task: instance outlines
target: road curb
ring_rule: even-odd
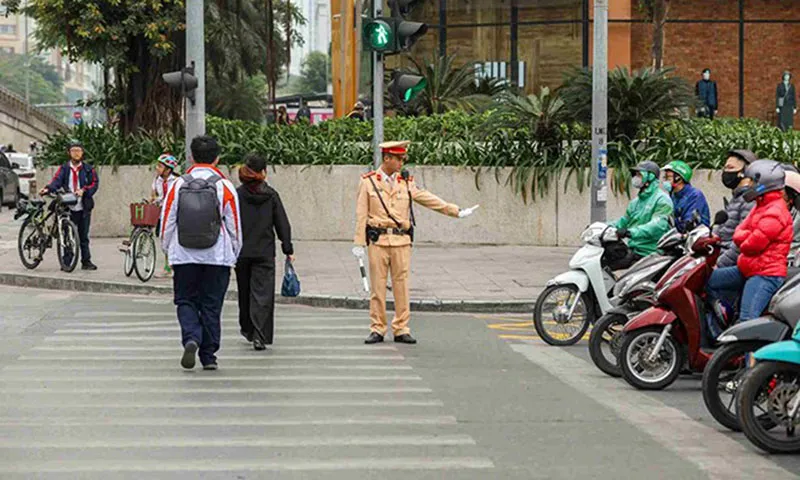
[[[138,295],[155,295],[171,297],[173,292],[172,287],[143,284],[133,284],[117,282],[105,282],[74,278],[41,276],[26,274],[0,272],[0,284],[9,286],[96,293]],[[468,301],[450,300],[444,301],[418,300],[411,302],[411,310],[422,312],[477,313],[528,313],[532,311],[533,302],[511,301]],[[292,299],[276,295],[276,304],[301,305],[323,308],[334,308],[368,310],[370,299],[358,297],[319,295],[301,295]],[[237,292],[229,290],[225,299],[237,301]],[[387,301],[387,309],[394,309],[393,301]]]

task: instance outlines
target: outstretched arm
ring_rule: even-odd
[[[419,188],[413,183],[410,186],[410,192],[413,200],[423,206],[442,214],[453,217],[458,217],[460,208],[457,205],[447,202],[426,190]]]

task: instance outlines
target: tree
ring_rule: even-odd
[[[639,7],[646,14],[648,21],[652,22],[653,26],[653,36],[651,53],[654,69],[659,70],[663,67],[664,41],[664,31],[670,5],[669,0],[639,0]]]
[[[160,78],[162,73],[184,67],[185,51],[185,15],[184,0],[129,0],[124,2],[103,0],[72,0],[68,2],[47,0],[28,0],[22,9],[19,0],[2,0],[13,12],[22,11],[37,21],[36,39],[40,49],[60,49],[73,61],[83,60],[102,64],[106,72],[114,69],[115,85],[105,85],[103,104],[117,114],[123,134],[143,129],[155,133],[180,127],[183,99],[179,92],[169,88]],[[288,57],[289,46],[299,41],[299,36],[291,29],[302,17],[288,0],[274,0],[278,10],[271,9],[271,0],[236,0],[206,0],[207,52],[209,71],[234,82],[261,72],[274,79],[282,66],[277,62]],[[274,23],[286,19],[284,30],[273,28]],[[285,32],[289,42],[282,42],[281,32]]]
[[[328,56],[321,52],[316,51],[308,54],[303,61],[301,72],[300,88],[303,93],[323,93],[327,91],[328,81],[330,77],[330,68]]]
[[[267,81],[263,74],[251,77],[247,77],[237,82],[221,82],[213,76],[208,76],[207,114],[224,118],[259,122],[263,121],[267,108]]]
[[[25,67],[25,59],[23,55],[13,54],[0,54],[0,84],[22,97],[25,97],[25,76],[27,71],[29,84],[30,102],[34,104],[45,103],[59,103],[65,101],[59,78],[59,85],[55,85],[41,73],[48,73],[48,77],[52,78],[51,72],[58,78],[58,74],[53,67],[45,64],[41,60],[33,67],[33,57],[31,63],[31,68]]]

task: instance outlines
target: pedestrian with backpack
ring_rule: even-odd
[[[240,199],[243,237],[243,245],[236,268],[236,273],[238,288],[239,320],[241,333],[253,346],[256,351],[264,350],[273,343],[274,325],[274,318],[276,235],[281,242],[282,251],[290,263],[294,261],[294,252],[291,240],[291,225],[278,193],[266,183],[267,163],[263,156],[252,153],[245,158],[245,164],[238,170],[242,185],[236,190]]]
[[[229,285],[231,268],[235,265],[241,249],[242,232],[238,199],[234,186],[217,167],[220,149],[215,138],[208,136],[198,136],[192,140],[190,149],[194,165],[171,186],[162,210],[162,246],[169,259],[173,272],[174,302],[177,308],[177,315],[181,328],[184,351],[180,364],[187,369],[194,369],[197,352],[204,370],[218,370],[216,354],[221,344],[221,314],[225,295]]]

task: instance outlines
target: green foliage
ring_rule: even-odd
[[[691,88],[685,80],[679,77],[670,75],[674,69],[664,69],[660,70],[644,69],[631,73],[627,69],[617,68],[609,73],[608,82],[608,124],[609,140],[629,140],[637,138],[640,128],[648,122],[668,120],[678,118],[686,108],[693,106],[696,100]],[[572,119],[591,124],[592,98],[592,71],[587,69],[574,69],[567,77],[564,84],[559,90]]]
[[[330,66],[328,56],[323,53],[314,51],[308,54],[302,63],[301,78],[299,86],[302,93],[323,93],[327,91],[328,82],[331,77],[330,70]]]
[[[26,68],[24,56],[15,54],[0,54],[0,84],[20,96],[24,98],[25,94],[25,76],[27,71],[29,83],[30,100],[32,104],[45,103],[62,103],[64,99],[60,81],[54,68],[46,64],[36,57],[31,57],[31,68]],[[58,83],[50,82],[51,73],[55,74]]]
[[[250,76],[235,82],[221,81],[212,76],[208,76],[207,93],[207,108],[208,114],[222,118],[259,122],[263,121],[268,104],[267,95],[267,81],[264,75]]]
[[[491,113],[484,127],[486,131],[490,133],[505,129],[510,130],[525,130],[527,139],[538,143],[543,150],[547,150],[549,154],[557,153],[566,134],[564,125],[567,120],[567,114],[563,100],[556,95],[551,94],[547,87],[541,89],[539,95],[518,96],[511,94],[503,94],[498,99],[498,106]]]
[[[398,99],[388,97],[388,103],[394,109],[407,115],[426,115],[441,114],[454,110],[474,111],[487,106],[491,98],[485,95],[474,93],[475,85],[475,68],[468,63],[457,67],[455,55],[439,55],[434,53],[432,57],[419,59],[410,56],[406,58],[411,62],[412,67],[402,72],[422,76],[426,81],[426,86],[414,100],[405,105]]]

